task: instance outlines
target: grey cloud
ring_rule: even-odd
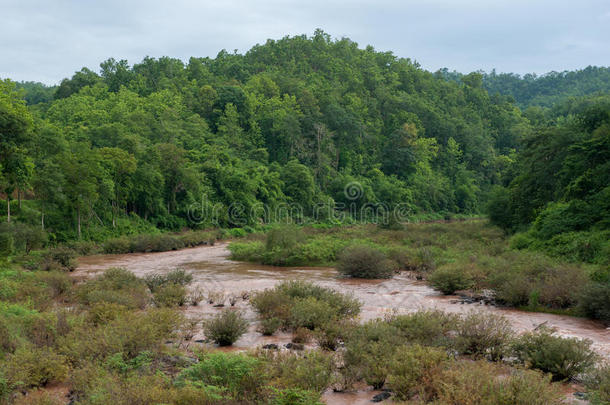
[[[382,51],[393,51],[397,56],[415,59],[425,68],[433,70],[443,67],[465,72],[481,69],[522,73],[581,68],[590,65],[610,65],[610,2],[603,0],[581,0],[577,2],[564,0],[381,0],[375,1],[347,0],[283,0],[170,1],[150,0],[99,1],[95,0],[0,0],[0,9],[3,23],[0,27],[0,77],[56,83],[84,66],[97,70],[100,62],[109,57],[137,62],[147,55],[155,57],[166,55],[187,60],[191,56],[215,56],[220,49],[246,51],[255,44],[287,35],[311,34],[318,27],[335,37],[348,37],[364,46],[369,44]]]

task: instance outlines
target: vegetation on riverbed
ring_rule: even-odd
[[[286,265],[336,265],[343,274],[359,277],[383,278],[389,276],[396,270],[408,270],[429,281],[431,285],[446,294],[452,294],[459,290],[471,290],[481,293],[492,291],[496,303],[525,309],[578,314],[609,322],[610,300],[605,299],[610,289],[610,274],[605,266],[569,262],[532,251],[511,249],[509,240],[501,230],[483,219],[445,223],[406,224],[400,229],[389,230],[375,225],[360,225],[327,228],[286,226],[272,230],[273,244],[268,243],[269,236],[259,233],[251,234],[243,240],[232,242],[229,246],[234,259]],[[275,248],[284,238],[291,240],[281,249]]]
[[[607,400],[607,381],[603,364],[593,367],[598,357],[591,351],[589,342],[552,336],[552,331],[542,330],[520,337],[516,336],[506,321],[497,315],[472,313],[460,316],[434,311],[417,312],[409,315],[394,315],[360,324],[354,321],[361,304],[351,297],[307,282],[284,282],[271,289],[254,293],[240,305],[252,305],[263,321],[276,320],[275,325],[293,332],[309,344],[304,352],[258,348],[242,353],[218,353],[208,345],[193,343],[194,328],[201,328],[208,339],[221,345],[234,343],[250,325],[237,308],[221,309],[217,316],[187,319],[179,309],[184,299],[161,299],[158,293],[168,288],[186,288],[191,280],[190,275],[182,270],[140,278],[123,269],[111,269],[91,279],[76,284],[65,272],[31,271],[5,268],[0,273],[0,403],[65,404],[69,399],[53,393],[52,387],[68,387],[62,392],[78,405],[152,403],[214,405],[256,403],[318,405],[322,391],[329,389],[348,390],[363,383],[388,389],[396,399],[456,405],[463,398],[478,398],[476,403],[504,403],[561,404],[564,389],[550,381],[585,377],[591,398],[597,402]],[[515,368],[503,359],[516,359],[523,364]],[[521,367],[528,367],[551,373],[548,377]]]

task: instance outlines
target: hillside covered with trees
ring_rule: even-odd
[[[559,75],[518,79],[517,83],[533,83],[524,97],[504,85],[517,76],[473,73],[449,81],[446,74],[425,72],[416,62],[368,47],[361,49],[349,39],[333,40],[321,30],[310,36],[289,37],[255,46],[244,54],[221,52],[214,58],[191,58],[187,64],[175,58],[147,58],[131,67],[123,60],[107,59],[98,73],[84,68],[54,88],[31,82],[18,84],[2,81],[0,139],[3,193],[18,201],[4,203],[4,218],[44,228],[54,240],[88,239],[99,240],[125,233],[192,228],[247,226],[281,219],[285,204],[299,204],[298,216],[326,220],[339,211],[359,212],[364,207],[398,207],[412,215],[484,214],[490,194],[494,197],[494,219],[510,231],[526,229],[547,206],[557,211],[573,197],[586,202],[578,209],[588,220],[574,219],[568,230],[607,229],[607,205],[608,101],[604,67]],[[512,99],[522,104],[544,96],[546,88],[553,88],[568,98],[550,108],[533,107],[522,112]],[[510,189],[510,210],[498,202],[509,198],[502,187]],[[577,98],[567,97],[595,91],[607,94]],[[546,238],[563,231],[562,227],[538,236]],[[336,211],[322,210],[318,207],[335,207]],[[355,185],[355,194],[346,192]]]

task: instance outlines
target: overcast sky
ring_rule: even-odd
[[[54,84],[84,66],[99,72],[99,63],[107,58],[126,59],[133,65],[147,55],[157,57],[166,55],[187,61],[190,56],[214,56],[222,49],[243,51],[270,38],[278,39],[286,35],[312,34],[316,28],[321,28],[335,38],[348,37],[362,46],[372,45],[379,51],[392,51],[395,55],[416,60],[425,68],[433,71],[443,67],[464,72],[496,69],[501,72],[538,73],[576,69],[591,65],[610,66],[610,0],[287,0],[104,0],[0,0],[0,77],[16,80],[31,80]]]

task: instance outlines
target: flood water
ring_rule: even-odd
[[[178,268],[185,269],[193,275],[193,281],[189,288],[202,290],[206,296],[209,292],[225,296],[225,304],[229,306],[229,297],[241,296],[243,292],[259,290],[272,287],[281,280],[308,280],[335,290],[352,294],[363,303],[360,319],[364,320],[376,318],[392,312],[407,313],[423,309],[439,309],[447,312],[460,313],[471,311],[485,311],[497,313],[506,317],[518,333],[531,330],[542,324],[555,328],[558,334],[568,337],[588,338],[593,342],[592,347],[606,359],[610,359],[610,330],[599,323],[590,320],[560,315],[527,312],[477,304],[455,304],[455,297],[442,296],[422,282],[414,280],[404,273],[387,280],[360,280],[339,278],[337,272],[332,268],[309,267],[287,268],[232,261],[226,243],[220,243],[213,246],[205,246],[169,252],[87,256],[79,259],[79,266],[74,275],[78,277],[88,277],[112,267],[124,267],[139,276],[170,271]],[[281,333],[268,337],[261,336],[256,330],[256,317],[245,300],[238,298],[235,304],[253,323],[250,329],[230,350],[241,350],[270,343],[281,345],[290,342],[291,334]],[[343,394],[328,392],[323,397],[327,404],[367,404],[376,392],[361,390],[356,392]],[[187,317],[202,318],[221,309],[202,301],[201,305],[184,307]],[[203,340],[200,332],[192,341]]]

